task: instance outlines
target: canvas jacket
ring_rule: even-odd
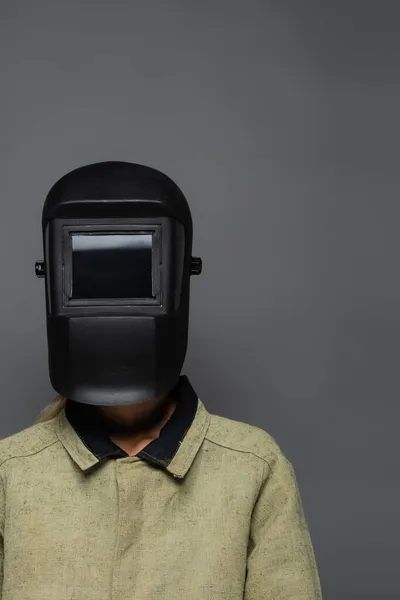
[[[33,425],[0,441],[0,600],[321,600],[322,594],[313,549],[293,468],[272,437],[258,427],[209,413],[186,378],[182,376],[176,390],[176,409],[159,436],[135,456],[130,456],[107,437],[96,418],[96,408],[69,401],[64,409],[51,420]]]

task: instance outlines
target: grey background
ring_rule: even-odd
[[[55,180],[76,166],[102,160],[126,160],[150,165],[167,173],[181,186],[192,207],[195,226],[194,253],[204,257],[204,275],[192,280],[190,347],[185,369],[209,411],[257,425],[271,433],[296,468],[326,600],[391,599],[400,598],[399,567],[400,550],[398,425],[400,324],[399,244],[399,28],[400,5],[395,1],[206,1],[38,1],[2,0],[0,7],[0,162],[1,372],[2,393],[0,437],[28,427],[42,407],[55,397],[48,380],[43,283],[34,276],[34,261],[42,257],[40,218],[45,195]]]

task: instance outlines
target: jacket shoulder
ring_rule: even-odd
[[[55,427],[55,418],[41,423],[34,424],[20,431],[10,435],[4,438],[0,439],[0,466],[6,461],[11,458],[27,456],[34,454],[40,451],[58,440]]]
[[[240,452],[247,452],[255,455],[267,462],[270,466],[279,458],[286,458],[277,442],[273,436],[265,430],[257,426],[218,415],[210,414],[210,424],[206,436],[209,441],[232,450]]]

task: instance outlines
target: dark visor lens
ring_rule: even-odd
[[[136,234],[84,235],[72,235],[72,298],[78,299],[125,298],[153,298],[152,281],[152,234]]]

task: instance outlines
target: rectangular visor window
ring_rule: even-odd
[[[134,298],[149,299],[153,298],[152,269],[153,236],[149,233],[135,233],[131,234],[86,235],[78,234],[71,234],[72,254],[72,299],[93,299]]]

